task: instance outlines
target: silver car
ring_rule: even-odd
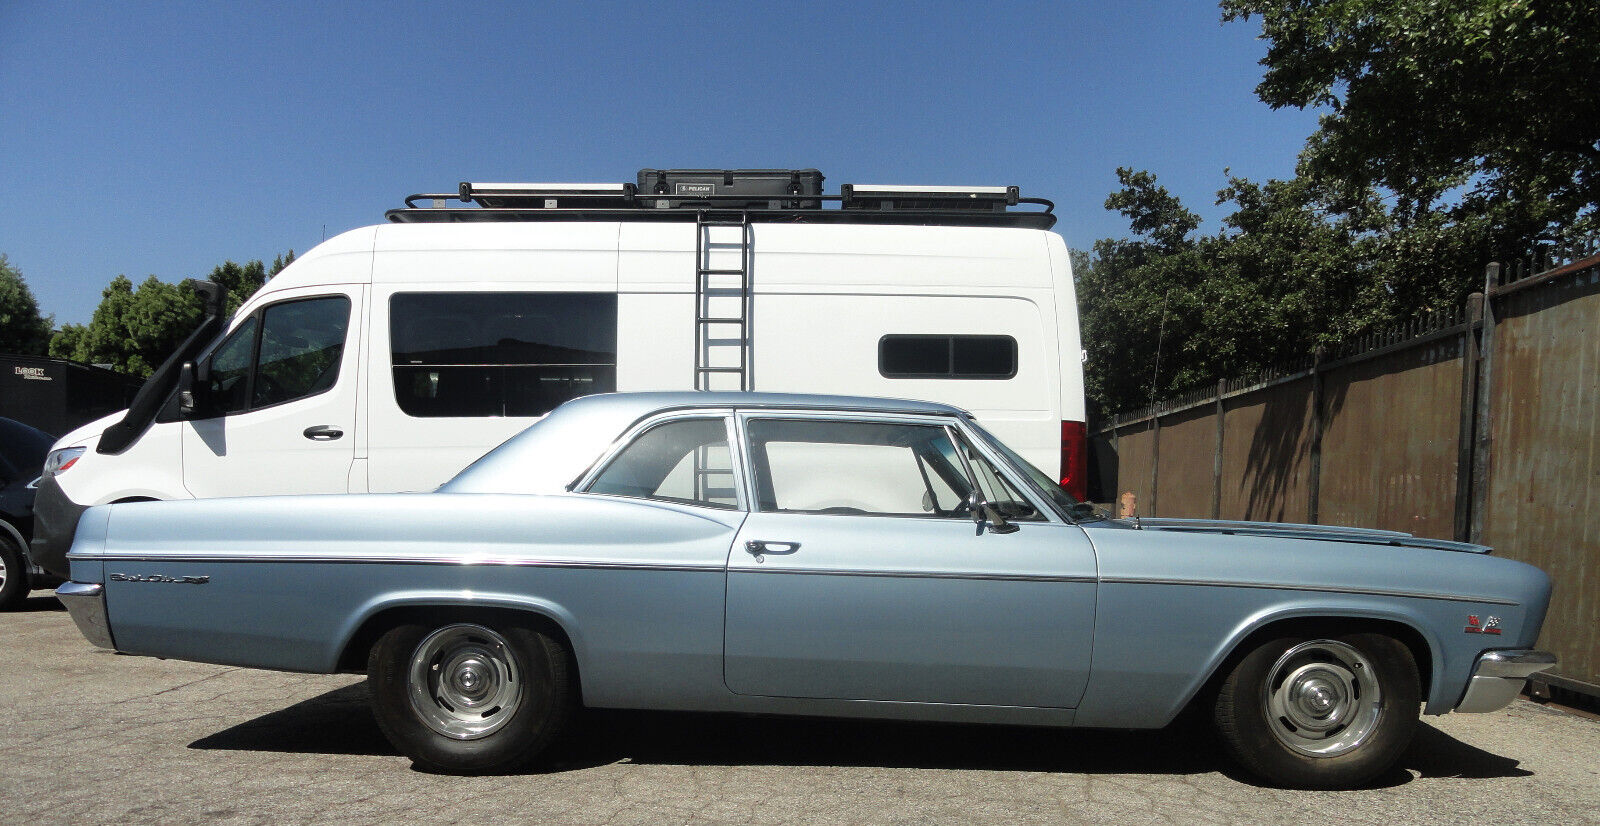
[[[1251,771],[1281,785],[1332,788],[1362,783],[1391,766],[1408,743],[1420,713],[1498,710],[1553,656],[1533,650],[1551,591],[1545,573],[1473,546],[1386,532],[1271,524],[1112,520],[1073,499],[956,408],[914,401],[772,394],[652,393],[591,396],[567,403],[430,494],[306,496],[121,504],[87,510],[69,557],[73,581],[58,592],[89,641],[127,653],[299,672],[367,672],[378,722],[396,747],[423,768],[464,773],[507,771],[537,758],[579,706],[1131,728],[1164,727],[1190,704],[1204,704],[1230,754]]]

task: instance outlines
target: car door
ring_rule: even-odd
[[[207,378],[196,390],[197,412],[182,425],[184,486],[195,497],[347,492],[356,443],[357,309],[361,306],[362,286],[286,291],[282,299],[260,307],[238,325],[206,358]]]
[[[724,676],[728,689],[740,695],[1070,708],[1080,699],[1089,673],[1096,585],[1094,552],[1084,532],[1043,509],[1007,481],[1012,472],[978,451],[944,420],[911,417],[837,418],[762,413],[740,417],[754,503],[728,559]],[[1015,532],[1001,533],[976,526],[964,501],[973,486],[973,472],[1000,488],[983,493],[988,500],[1014,497]]]

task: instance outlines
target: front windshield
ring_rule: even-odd
[[[1076,520],[1109,518],[1097,509],[1089,514],[1087,508],[1074,509],[1079,503],[1062,489],[1055,479],[1033,465],[971,419],[966,422],[989,446],[1022,471],[1038,491],[1046,496],[1062,515]]]

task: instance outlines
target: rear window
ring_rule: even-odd
[[[997,335],[886,335],[879,340],[879,372],[886,378],[1005,379],[1015,377],[1017,370],[1017,345],[1014,337]]]
[[[416,417],[539,416],[572,398],[615,390],[617,297],[614,293],[476,292],[468,293],[399,293],[390,301],[392,369],[397,403],[406,414]]]

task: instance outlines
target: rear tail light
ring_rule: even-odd
[[[1060,487],[1078,502],[1087,501],[1087,431],[1085,422],[1069,421],[1061,421],[1060,457]]]

